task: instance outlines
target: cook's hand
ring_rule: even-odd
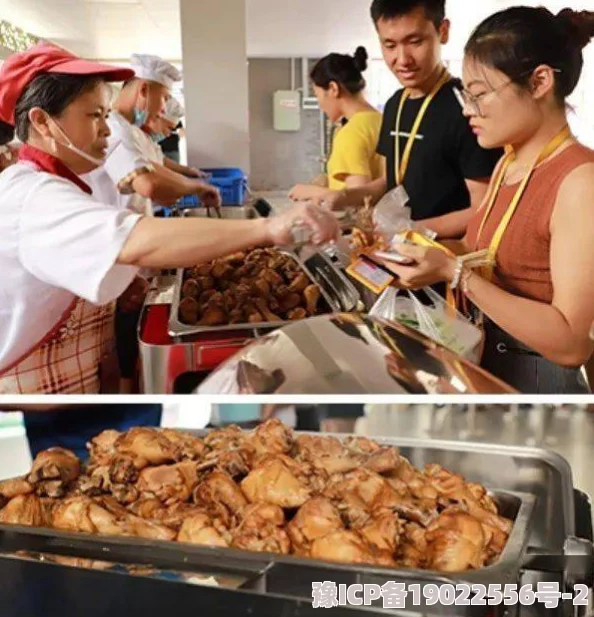
[[[187,176],[200,179],[204,179],[208,177],[209,174],[199,169],[191,167],[188,168]]]
[[[413,289],[417,289],[435,284],[439,282],[449,282],[453,280],[456,265],[456,260],[450,257],[443,251],[437,248],[406,244],[400,244],[397,249],[399,253],[414,260],[414,264],[409,266],[401,265],[392,262],[381,260],[384,265],[399,277],[395,284],[400,287]]]
[[[219,208],[222,203],[221,196],[219,191],[216,187],[207,184],[203,184],[197,191],[198,196],[205,207],[210,207]]]
[[[301,203],[290,208],[279,215],[266,219],[269,240],[272,244],[283,245],[293,243],[292,230],[298,227],[309,227],[312,231],[311,240],[312,244],[321,244],[336,240],[340,233],[340,226],[335,216],[330,212],[310,203]]]
[[[133,312],[141,309],[143,305],[150,286],[146,280],[140,277],[136,277],[128,287],[118,299],[118,305],[123,312]]]

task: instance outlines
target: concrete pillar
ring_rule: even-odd
[[[239,167],[249,173],[249,105],[246,21],[246,0],[180,0],[185,105],[186,111],[188,161],[190,165],[200,167]]]

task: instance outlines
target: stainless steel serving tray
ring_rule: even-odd
[[[146,564],[116,563],[110,561],[79,558],[72,558],[68,556],[49,553],[41,553],[29,551],[18,551],[14,553],[1,554],[7,559],[22,560],[47,564],[62,565],[87,570],[96,570],[147,578],[199,585],[223,587],[231,589],[238,589],[245,585],[253,575],[251,574],[240,576],[229,576],[221,575],[213,576],[208,572],[186,572],[167,570],[161,570],[153,568]]]
[[[235,220],[239,219],[250,220],[260,218],[256,210],[250,206],[222,206],[219,210],[222,219],[228,219]],[[209,214],[206,208],[202,207],[183,209],[180,212],[182,218],[209,218]],[[216,216],[211,214],[210,218],[215,218]]]
[[[341,574],[354,575],[368,583],[398,579],[441,583],[498,584],[514,583],[518,580],[528,542],[529,531],[536,500],[530,495],[499,491],[490,491],[502,513],[514,519],[514,525],[506,546],[496,563],[480,569],[451,574],[424,570],[397,568],[387,568],[357,564],[350,565],[276,554],[256,553],[229,548],[214,548],[164,541],[156,541],[132,537],[104,536],[14,525],[0,525],[0,553],[12,553],[22,550],[106,561],[122,564],[147,565],[163,570],[207,573],[214,575],[229,573],[248,577],[269,572],[273,567],[292,572],[290,577],[303,576],[308,577],[311,569],[326,571],[326,579],[309,578],[311,591],[311,580],[334,580]]]
[[[77,556],[120,563],[146,564],[157,568],[190,571],[260,575],[267,573],[278,587],[285,581],[309,580],[310,593],[312,580],[340,580],[341,576],[371,583],[396,579],[417,582],[488,584],[517,582],[524,560],[534,522],[533,516],[537,500],[534,495],[514,490],[508,480],[504,490],[497,485],[497,465],[490,467],[491,477],[485,477],[479,465],[475,475],[467,463],[480,460],[481,452],[506,456],[511,450],[488,449],[481,445],[382,438],[374,438],[378,443],[397,447],[417,468],[431,462],[446,465],[451,471],[464,474],[468,481],[483,482],[498,504],[501,514],[513,520],[514,524],[506,546],[496,563],[478,570],[449,574],[425,570],[380,568],[375,566],[347,565],[289,556],[274,555],[230,549],[223,549],[135,538],[100,536],[10,525],[0,525],[0,553],[22,550]],[[563,492],[555,496],[560,507],[570,508],[571,491],[567,492],[563,481]],[[188,431],[200,436],[206,435],[209,431]],[[343,440],[349,435],[333,435]],[[311,578],[315,574],[326,578]],[[457,456],[461,464],[456,464]]]
[[[291,323],[296,323],[286,320],[275,322],[245,323],[224,325],[220,326],[201,326],[184,324],[179,318],[179,306],[182,299],[181,295],[184,282],[185,269],[177,269],[173,292],[173,299],[168,326],[168,332],[171,337],[185,337],[199,334],[231,331],[236,332],[246,331],[255,332],[282,327]],[[279,250],[279,252],[292,258],[309,278],[312,283],[316,283],[320,289],[322,300],[326,305],[325,310],[320,314],[328,314],[344,310],[319,283],[295,252],[288,250]]]
[[[126,598],[125,611],[139,593],[143,595],[142,610],[133,614],[146,615],[146,606],[154,606],[166,596],[165,606],[179,614],[191,614],[197,604],[208,614],[224,617],[229,614],[303,617],[317,614],[311,608],[312,581],[332,581],[338,585],[373,583],[382,585],[387,581],[438,585],[452,582],[456,578],[426,571],[390,570],[340,565],[236,551],[209,549],[172,543],[161,543],[123,538],[101,538],[76,534],[54,534],[51,530],[4,526],[0,531],[0,562],[5,578],[3,600],[8,608],[42,578],[54,589],[58,586],[71,591],[61,610],[68,617],[77,617],[89,595],[89,586],[100,591],[92,597],[88,612],[99,617],[104,615],[103,606],[114,606],[123,594]],[[523,498],[516,491],[536,496],[535,510],[528,525],[529,546],[538,546],[552,553],[562,554],[566,539],[575,533],[576,508],[581,504],[575,500],[571,470],[566,460],[548,450],[500,445],[399,438],[374,438],[379,442],[396,446],[417,468],[429,463],[441,464],[473,481],[492,487],[515,503]],[[151,580],[143,584],[139,578],[106,573],[80,573],[78,569],[65,566],[38,564],[32,569],[20,559],[5,559],[1,553],[5,551],[28,550],[130,564],[160,566],[164,570],[179,570],[182,563],[184,572],[217,573],[245,578],[247,582],[239,590],[171,585],[169,581]],[[381,615],[459,617],[514,617],[525,613],[512,607],[474,606],[413,606],[408,595],[406,610],[386,611],[377,603],[372,607],[346,607],[335,609],[336,615]],[[558,581],[562,589],[574,590],[561,570],[533,568],[532,559],[528,553],[522,562],[510,565],[511,572],[495,571],[509,580],[515,572],[522,571],[521,577],[511,582],[519,585]],[[568,610],[550,613],[559,617],[576,617],[572,605]],[[545,615],[543,610],[527,611],[529,615]],[[487,573],[487,568],[471,573],[475,576]],[[15,598],[8,591],[8,584],[19,595]],[[78,609],[70,610],[72,601],[79,601]],[[501,583],[491,576],[487,584]],[[8,610],[15,617],[26,613]],[[29,602],[19,604],[30,610]],[[187,431],[200,435],[207,431]]]

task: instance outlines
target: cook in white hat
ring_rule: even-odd
[[[162,165],[166,166],[176,172],[195,177],[194,173],[186,173],[190,169],[181,165],[169,166],[166,159],[160,143],[169,137],[178,125],[185,112],[181,105],[174,97],[170,97],[167,102],[164,109],[159,115],[148,118],[142,130],[149,135],[153,142],[152,146],[154,151],[155,161]]]
[[[154,143],[158,162],[165,166],[171,170],[186,176],[201,178],[208,177],[205,173],[200,170],[181,164],[171,158],[166,156],[160,144],[163,140],[168,139],[176,129],[180,128],[180,123],[185,114],[185,110],[179,101],[173,97],[170,97],[166,104],[164,112],[157,117],[148,119],[144,129],[148,131]]]
[[[162,114],[162,118],[171,124],[175,128],[185,115],[185,111],[183,107],[179,101],[175,97],[170,97],[166,104],[164,113]]]
[[[108,150],[109,154],[104,165],[84,178],[91,186],[96,197],[105,203],[116,203],[121,207],[152,216],[154,202],[169,206],[185,196],[197,195],[203,204],[214,206],[220,205],[220,196],[217,189],[198,180],[196,172],[190,177],[181,174],[179,169],[171,169],[168,162],[164,161],[149,134],[146,124],[165,113],[167,103],[171,97],[171,86],[181,80],[181,73],[175,66],[157,56],[136,54],[131,57],[131,66],[136,76],[125,83],[114,104],[108,122],[111,133]]]
[[[196,172],[191,172],[192,177],[183,175],[184,169],[171,169],[176,164],[165,161],[162,150],[151,138],[147,123],[165,113],[167,103],[171,96],[171,86],[181,80],[181,74],[176,67],[156,56],[135,54],[130,61],[135,74],[133,78],[125,82],[113,106],[107,121],[111,134],[108,138],[108,155],[104,164],[83,178],[91,188],[96,199],[103,203],[116,204],[119,208],[148,216],[153,216],[155,206],[172,205],[184,196],[195,195],[207,206],[219,207],[221,199],[218,189],[198,180]],[[136,320],[139,314],[141,302],[148,286],[144,279],[150,277],[154,272],[142,270],[139,277],[118,300],[118,309],[116,314],[117,348],[120,358],[120,392],[127,393],[133,391],[138,351],[136,332]]]
[[[173,87],[174,83],[181,81],[182,76],[179,70],[174,66],[161,58],[157,56],[151,55],[133,54],[131,58],[131,67],[135,72],[137,79],[148,81],[160,84],[169,90]]]

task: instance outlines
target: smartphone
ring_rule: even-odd
[[[412,258],[404,256],[400,254],[395,252],[375,251],[372,255],[383,260],[396,263],[400,265],[412,265],[416,262]]]

